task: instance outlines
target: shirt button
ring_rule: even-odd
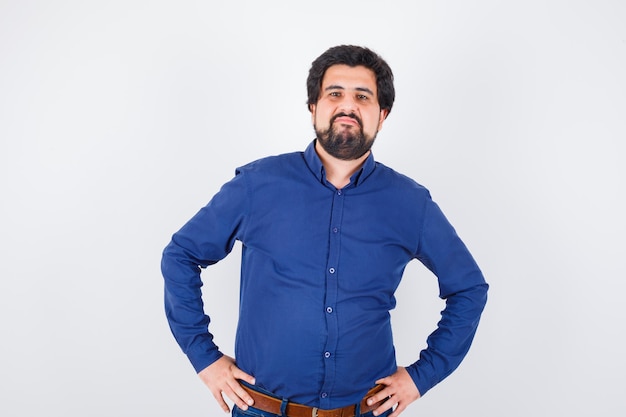
[[[342,195],[342,191],[340,190],[338,190],[337,193],[337,195],[341,196]]]
[[[326,312],[328,313],[332,313],[333,312],[333,308],[329,306],[329,307],[326,308]]]
[[[330,358],[331,354],[330,352],[325,352],[324,355],[325,358]]]
[[[332,229],[333,233],[338,233],[338,229],[339,228],[335,227]]]
[[[335,268],[332,268],[332,266],[329,270],[330,273],[333,274],[335,273]]]
[[[324,392],[324,393],[321,394],[322,399],[323,398],[325,398],[329,395],[328,394]]]

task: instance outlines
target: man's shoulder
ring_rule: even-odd
[[[302,160],[302,151],[297,152],[292,152],[266,156],[249,162],[237,168],[243,170],[263,170],[279,168],[287,164],[291,164]]]
[[[236,170],[237,173],[263,173],[267,174],[276,173],[281,173],[297,167],[303,162],[303,152],[299,151],[294,152],[285,153],[267,156],[252,161],[240,166]]]
[[[415,179],[388,166],[383,163],[376,161],[376,170],[381,177],[393,187],[402,189],[406,191],[412,190],[418,193],[428,195],[429,193],[427,188]]]

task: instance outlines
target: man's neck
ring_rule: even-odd
[[[363,156],[355,160],[341,160],[327,153],[319,143],[320,142],[316,140],[315,149],[324,167],[326,175],[326,180],[338,189],[341,189],[350,183],[350,179],[354,173],[360,169],[369,155],[370,151],[366,152]]]

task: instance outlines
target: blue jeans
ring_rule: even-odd
[[[253,407],[249,407],[248,410],[244,411],[240,409],[236,406],[234,406],[232,412],[232,417],[282,417],[278,414],[274,414],[257,409]],[[373,417],[373,411],[365,413],[356,417]],[[378,416],[381,417],[385,417],[392,413],[392,409]]]

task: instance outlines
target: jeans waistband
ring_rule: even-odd
[[[237,415],[233,409],[233,415],[243,416],[280,417],[365,417],[373,416],[372,411],[382,404],[384,400],[372,405],[367,405],[366,400],[368,398],[385,387],[378,385],[368,392],[362,400],[357,404],[330,410],[326,410],[297,403],[282,399],[276,395],[262,388],[248,384],[244,381],[240,381],[241,384],[254,400],[254,404],[247,413],[239,409]],[[380,417],[387,416],[393,410],[389,410],[389,412],[383,413]]]

